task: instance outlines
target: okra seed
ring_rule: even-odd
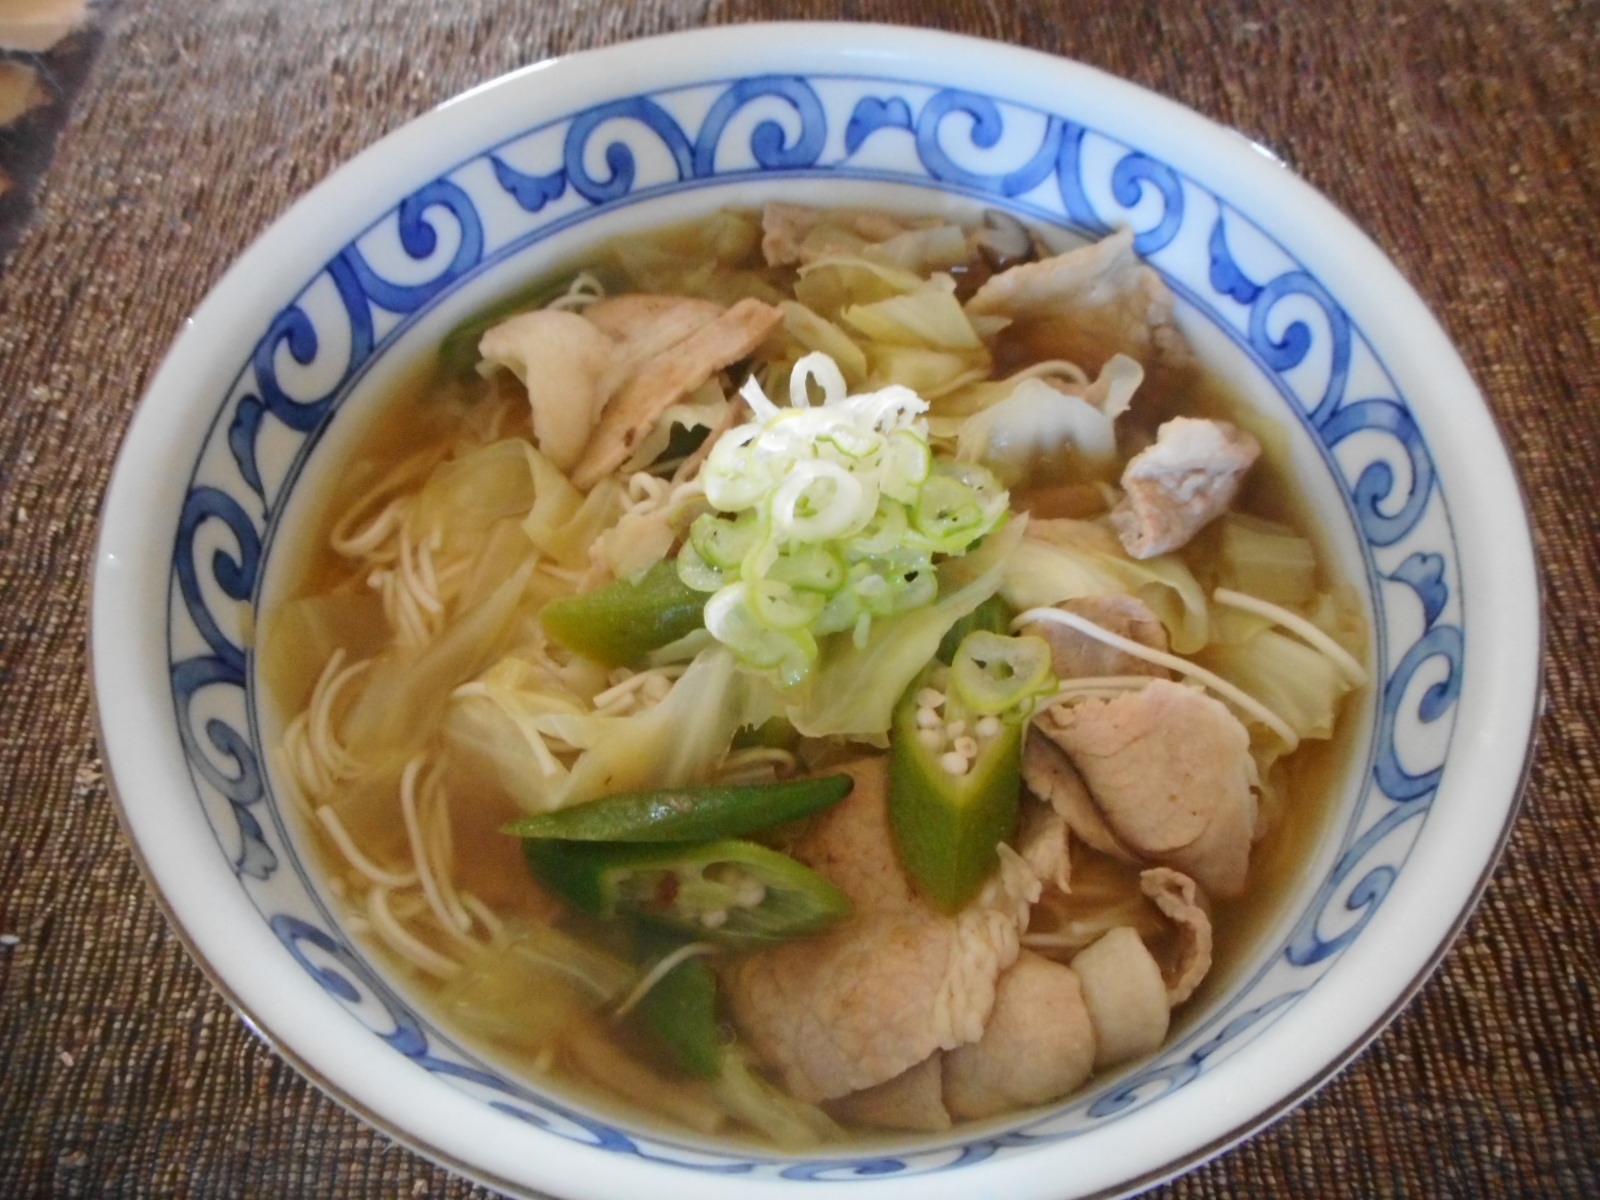
[[[988,739],[997,735],[1001,729],[1001,723],[998,717],[991,715],[985,715],[979,719],[974,730],[980,738]]]
[[[961,737],[966,731],[966,722],[963,720],[958,720],[950,722],[946,728],[946,732],[949,737],[953,739]]]
[[[978,752],[978,746],[976,740],[970,736],[963,736],[954,740],[952,749],[967,759],[974,759]]]
[[[969,760],[961,754],[953,750],[942,755],[939,760],[941,768],[949,775],[958,777],[965,774],[969,765]]]
[[[729,916],[725,909],[714,909],[703,912],[698,919],[705,928],[716,929],[725,924]]]
[[[933,751],[937,751],[943,748],[945,740],[943,730],[936,728],[923,728],[918,730],[918,738],[922,745]]]
[[[936,689],[929,687],[925,687],[919,691],[916,698],[918,706],[925,709],[937,709],[943,705],[946,698],[944,694]]]
[[[747,887],[741,890],[736,902],[739,907],[750,909],[758,908],[764,901],[767,895],[767,887],[757,880],[751,879]]]
[[[943,721],[934,709],[927,707],[918,708],[916,719],[917,726],[922,729],[931,729],[942,725]]]

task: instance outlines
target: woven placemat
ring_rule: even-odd
[[[643,0],[455,3],[444,0],[123,0],[0,283],[0,932],[0,1192],[8,1197],[484,1196],[483,1192],[387,1141],[328,1100],[249,1036],[169,933],[118,834],[92,739],[83,616],[93,520],[121,432],[165,345],[223,267],[299,193],[376,136],[471,84],[532,60],[625,38],[710,23],[806,16],[936,25],[1071,55],[1157,89],[1266,143],[1369,230],[1439,313],[1493,404],[1529,493],[1548,585],[1548,710],[1523,814],[1477,916],[1419,999],[1358,1061],[1290,1117],[1158,1194],[1212,1200],[1234,1196],[1495,1197],[1600,1195],[1600,877],[1599,558],[1593,496],[1600,487],[1600,116],[1592,76],[1600,55],[1600,10],[1592,1],[1408,0],[1263,6],[1251,0],[1019,0]]]

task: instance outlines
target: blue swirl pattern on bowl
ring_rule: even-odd
[[[1366,926],[1403,868],[1441,775],[1464,667],[1465,639],[1455,540],[1425,440],[1371,344],[1324,286],[1236,207],[1170,166],[1073,119],[971,92],[861,76],[762,76],[716,81],[617,100],[547,123],[475,155],[405,197],[331,259],[264,328],[218,413],[189,482],[171,567],[169,658],[174,705],[197,796],[241,886],[292,956],[326,992],[399,1053],[498,1110],[575,1141],[700,1171],[832,1180],[954,1168],[1075,1134],[1156,1100],[1238,1050],[1304,994]],[[689,188],[800,178],[885,181],[948,191],[1090,236],[1130,224],[1139,250],[1184,300],[1239,347],[1283,399],[1283,413],[1308,431],[1346,502],[1365,557],[1379,679],[1372,756],[1333,864],[1291,933],[1229,1001],[1143,1068],[999,1135],[892,1157],[800,1161],[723,1155],[623,1131],[506,1076],[411,1009],[341,929],[302,864],[263,763],[244,610],[257,599],[279,514],[326,422],[367,369],[446,294],[532,245],[615,207]]]

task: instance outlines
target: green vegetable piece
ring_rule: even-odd
[[[1031,711],[1032,700],[1051,692],[1055,685],[1051,648],[1043,639],[1031,636],[1014,637],[977,629],[961,643],[951,667],[948,689],[967,711],[981,715],[997,715],[1013,709]]]
[[[479,345],[484,334],[493,326],[518,313],[542,308],[569,290],[573,279],[569,277],[553,281],[540,280],[481,310],[452,329],[441,341],[438,359],[439,369],[447,376],[456,377],[474,373],[480,360]]]
[[[996,846],[1015,832],[1021,784],[1021,751],[1028,716],[1019,711],[987,720],[998,727],[983,737],[974,730],[979,723],[954,695],[948,696],[939,714],[945,723],[965,721],[965,734],[977,742],[977,753],[959,774],[952,774],[942,761],[945,755],[959,753],[951,746],[930,747],[920,735],[918,695],[930,680],[927,675],[911,685],[896,710],[890,736],[888,812],[901,860],[923,893],[947,914],[957,912],[974,897],[996,863]]]
[[[681,1071],[696,1078],[715,1079],[722,1071],[723,1053],[716,1015],[716,983],[714,973],[702,958],[694,957],[683,960],[655,984],[640,1001],[637,1010],[642,1022],[670,1053]]]
[[[703,940],[744,948],[753,948],[816,932],[851,914],[849,898],[829,881],[787,856],[750,842],[728,839],[703,844],[578,842],[525,838],[524,855],[535,878],[574,907],[600,918],[629,916]]]
[[[583,594],[554,600],[543,608],[540,619],[547,634],[569,650],[611,667],[629,665],[654,650],[666,646],[702,626],[705,595],[688,587],[681,581],[674,561],[664,560],[651,567],[637,582],[620,579]]]
[[[958,619],[946,634],[939,646],[936,656],[939,661],[947,665],[952,662],[959,647],[969,633],[980,630],[1001,634],[1008,633],[1010,622],[1017,613],[1002,597],[997,594],[988,598],[969,614]]]
[[[687,842],[744,836],[815,813],[842,800],[852,788],[851,776],[842,774],[765,784],[692,786],[616,794],[550,813],[521,818],[502,827],[504,832],[523,837],[588,842],[619,842],[634,843]]]

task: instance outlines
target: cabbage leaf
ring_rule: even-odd
[[[1194,575],[1180,558],[1170,554],[1137,561],[1128,557],[1114,534],[1100,524],[1067,519],[1035,520],[1007,567],[1000,594],[1018,610],[1056,605],[1063,601],[1104,594],[1137,595],[1163,621],[1176,654],[1193,654],[1211,639],[1207,599]]]
[[[931,661],[948,629],[998,591],[1010,556],[1025,540],[1026,519],[1016,516],[987,536],[978,548],[961,557],[948,559],[939,565],[940,597],[929,605],[875,621],[864,644],[859,646],[849,634],[835,634],[823,642],[818,660],[799,697],[787,710],[788,721],[805,737],[841,735],[882,743],[890,726],[893,708],[916,675]]]

